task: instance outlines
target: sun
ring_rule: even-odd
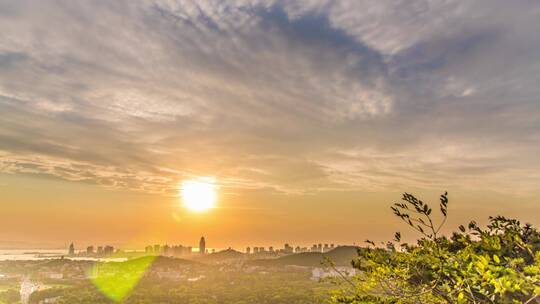
[[[188,209],[193,211],[200,212],[205,211],[214,207],[217,199],[217,190],[216,183],[214,178],[205,177],[190,180],[186,180],[182,182],[180,190],[180,195],[183,202],[184,207]]]

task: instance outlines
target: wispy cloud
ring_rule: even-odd
[[[450,185],[522,192],[533,192],[538,186],[540,123],[539,90],[540,55],[535,51],[540,45],[540,5],[530,1],[405,1],[380,2],[366,1],[243,1],[34,1],[0,2],[0,152],[1,172],[45,174],[65,179],[167,194],[175,191],[179,179],[192,175],[217,175],[228,188],[264,188],[296,194],[324,189],[384,189],[407,186],[436,187]]]

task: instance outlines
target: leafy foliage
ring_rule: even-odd
[[[507,303],[540,303],[540,233],[529,224],[523,225],[518,221],[500,216],[489,218],[489,224],[483,229],[474,222],[470,222],[468,226],[460,226],[458,232],[454,232],[451,237],[440,236],[440,230],[446,221],[448,208],[448,193],[441,194],[439,206],[441,220],[436,224],[431,207],[411,194],[405,193],[401,202],[392,206],[393,213],[400,218],[409,226],[422,235],[416,244],[412,245],[401,243],[401,233],[396,233],[393,242],[388,242],[386,248],[374,247],[374,242],[367,242],[373,245],[364,250],[359,250],[359,256],[352,265],[363,272],[347,283],[353,283],[354,288],[337,291],[332,298],[333,303]]]

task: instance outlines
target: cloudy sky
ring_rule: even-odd
[[[534,196],[540,187],[540,3],[536,1],[454,1],[450,0],[364,1],[260,1],[256,0],[150,1],[0,1],[0,246],[59,246],[75,238],[82,243],[103,242],[138,245],[150,240],[191,243],[201,234],[209,235],[215,246],[243,246],[257,240],[264,243],[332,241],[347,243],[361,242],[367,237],[389,239],[398,225],[387,208],[405,190],[434,200],[441,191],[450,190],[452,225],[501,213],[539,224],[540,201]],[[180,181],[201,176],[215,176],[220,188],[218,208],[204,216],[189,214],[179,207],[177,194]]]

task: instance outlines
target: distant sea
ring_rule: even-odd
[[[104,258],[82,257],[67,257],[67,250],[63,249],[0,249],[0,261],[26,261],[42,260],[51,259],[59,259],[63,257],[67,259],[75,260],[96,261],[124,261],[128,258]]]

